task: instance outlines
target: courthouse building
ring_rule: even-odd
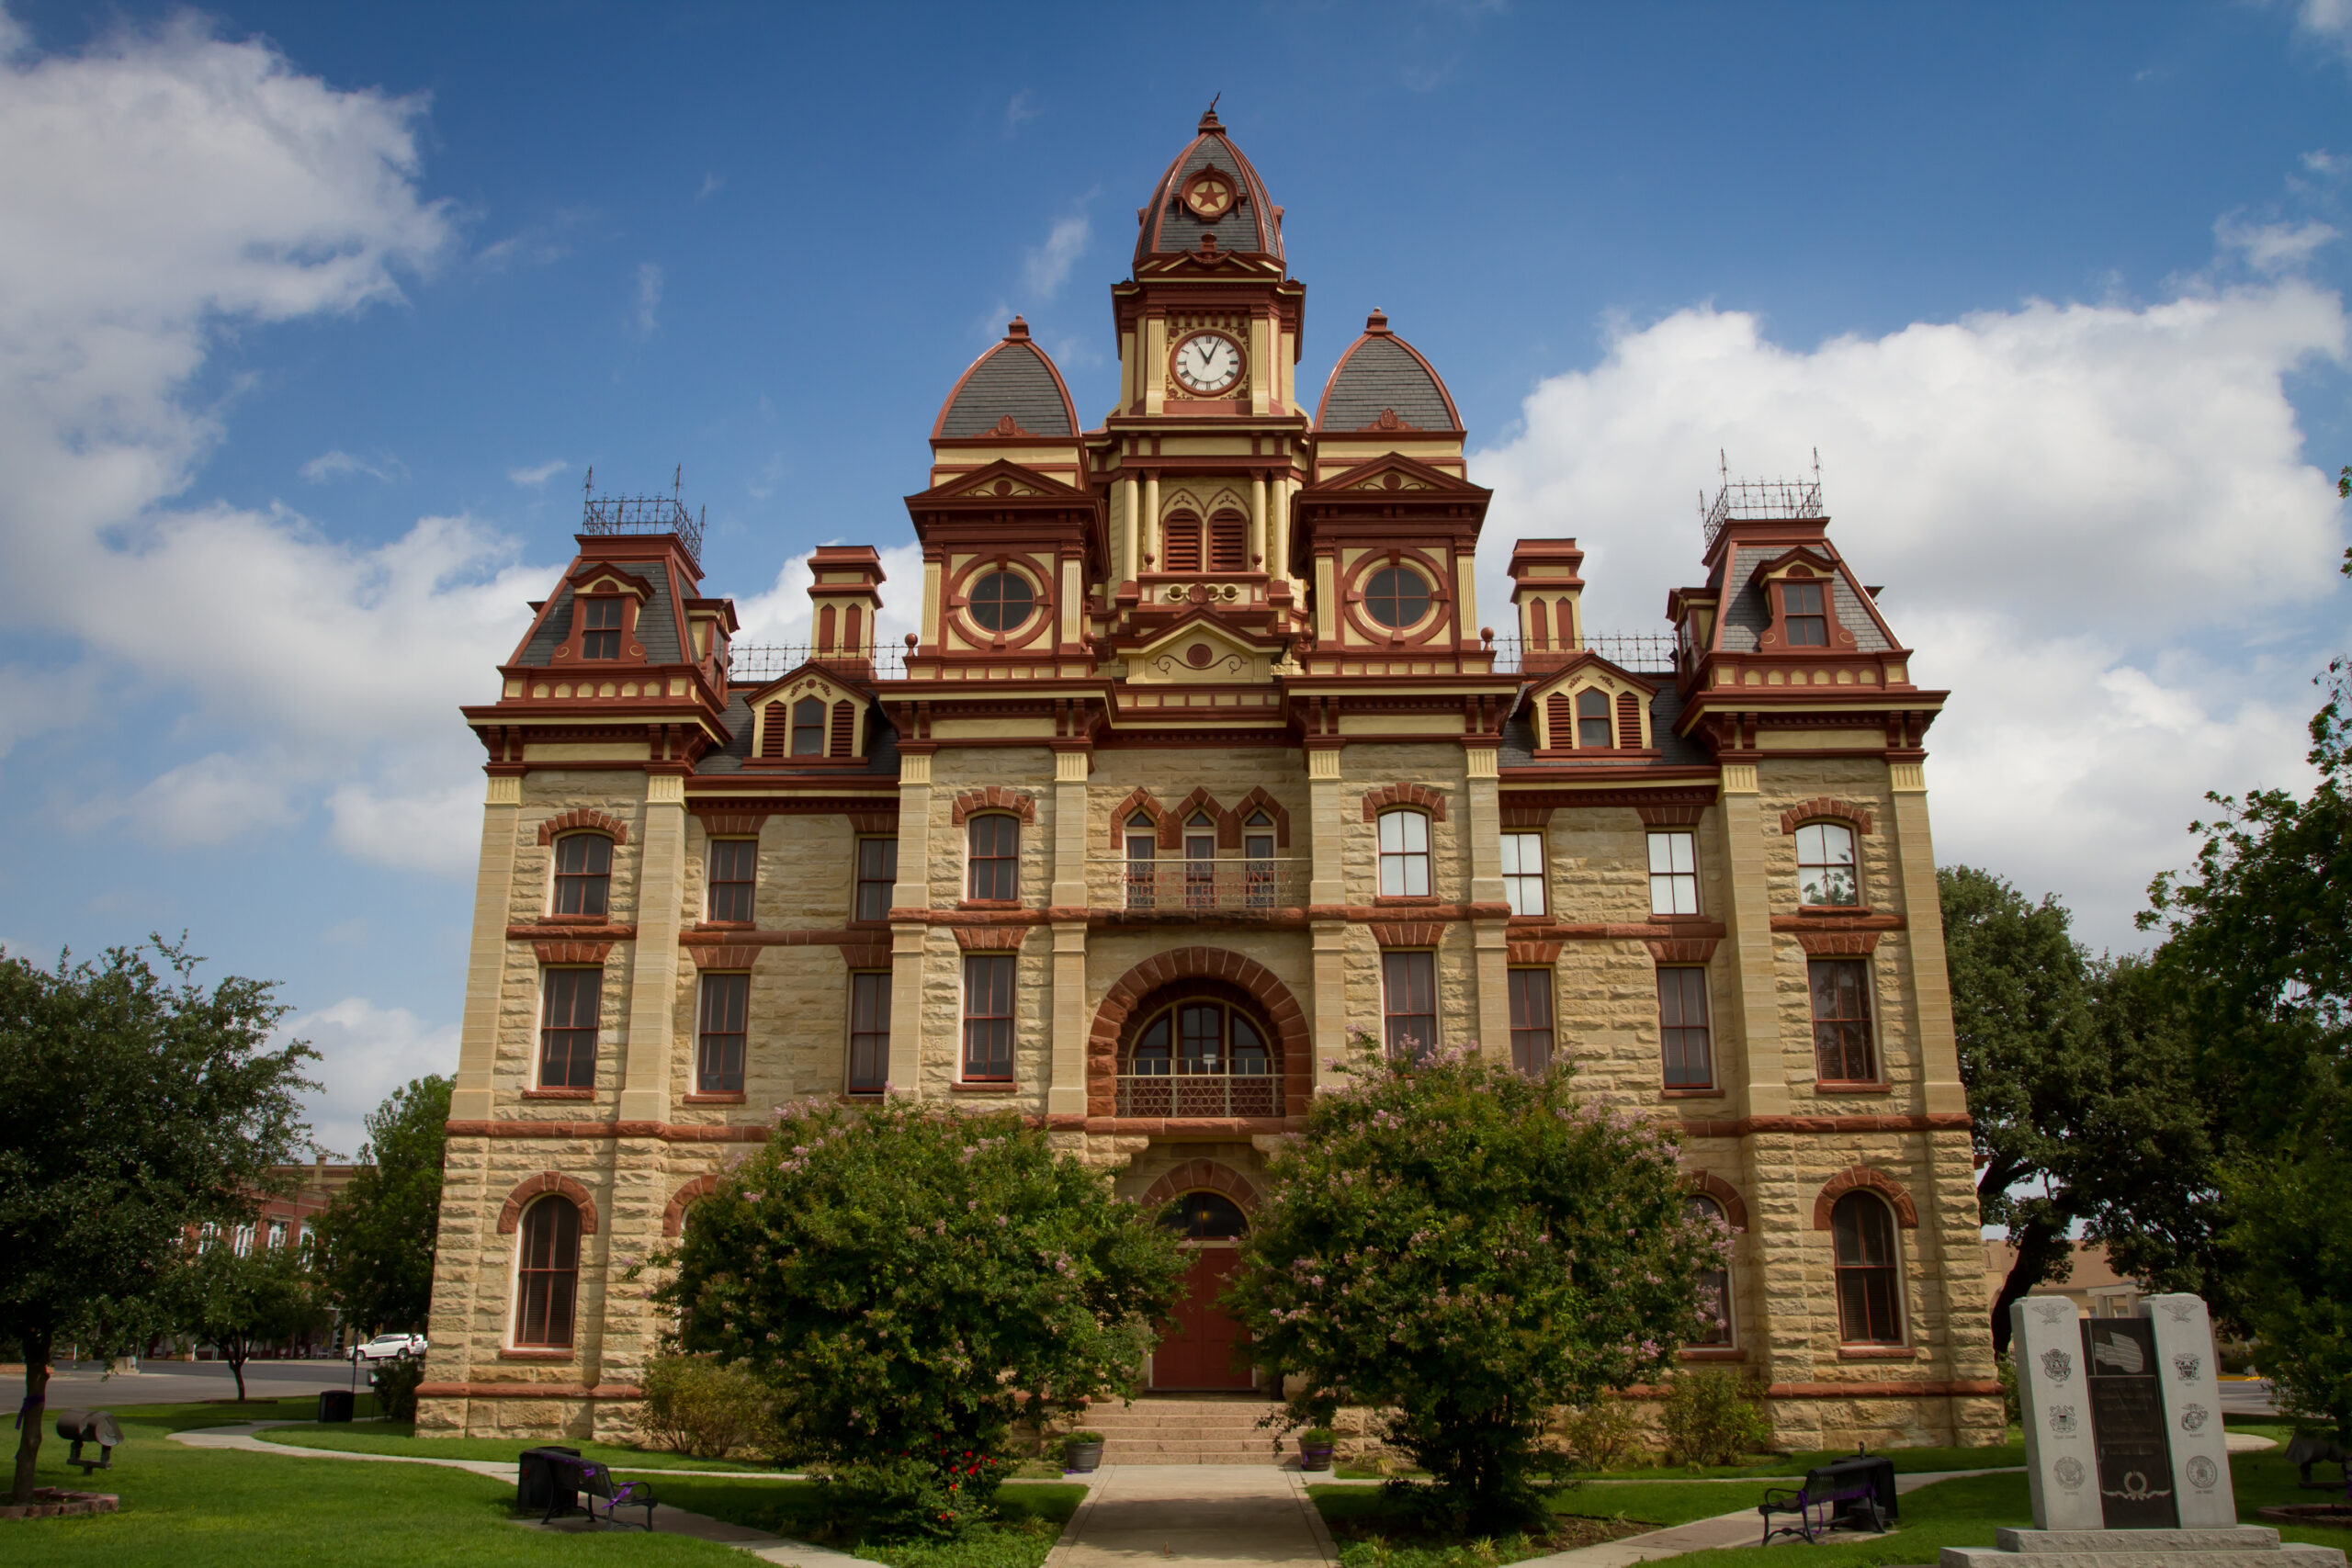
[[[701,581],[698,525],[675,501],[590,501],[573,559],[468,722],[487,749],[487,800],[420,1429],[618,1434],[659,1325],[627,1265],[658,1247],[789,1100],[907,1100],[1029,1116],[1138,1201],[1182,1204],[1197,1286],[1149,1368],[1156,1390],[1244,1390],[1259,1380],[1214,1297],[1276,1147],[1355,1051],[1466,1044],[1531,1070],[1572,1058],[1582,1090],[1680,1124],[1692,1195],[1736,1228],[1716,1338],[1684,1354],[1752,1371],[1783,1444],[1996,1441],[2002,1427],[1922,770],[1924,733],[1941,705],[1827,529],[1816,484],[1724,487],[1652,636],[1588,635],[1575,538],[1518,540],[1509,606],[1478,604],[1473,563],[1490,495],[1465,475],[1464,427],[1439,370],[1377,311],[1321,379],[1298,376],[1306,289],[1287,272],[1283,208],[1211,112],[1139,208],[1132,272],[1111,288],[1118,402],[1090,428],[1021,321],[943,391],[926,489],[906,498],[922,576],[888,583],[870,547],[818,550],[808,649],[739,647],[734,607]],[[905,648],[876,647],[876,612],[893,595],[920,613]],[[1650,516],[1560,517],[1559,532],[1657,527]]]

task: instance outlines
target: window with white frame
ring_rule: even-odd
[[[1809,908],[1855,907],[1860,903],[1854,833],[1851,828],[1839,822],[1819,821],[1803,824],[1795,833],[1801,904]]]
[[[1652,914],[1667,916],[1693,915],[1699,913],[1698,885],[1695,853],[1695,835],[1688,829],[1652,830],[1647,836],[1649,875]]]
[[[1540,830],[1506,832],[1501,837],[1502,872],[1511,915],[1517,916],[1541,916],[1546,913],[1544,835]]]
[[[1395,810],[1382,814],[1378,820],[1379,867],[1379,894],[1384,897],[1428,897],[1430,893],[1429,820],[1426,815],[1417,810]]]

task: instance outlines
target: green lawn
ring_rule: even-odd
[[[949,1548],[915,1543],[891,1543],[842,1549],[900,1568],[1036,1568],[1086,1495],[1086,1487],[1064,1483],[1014,1483],[1003,1484],[998,1495],[999,1524]],[[752,1528],[806,1540],[818,1534],[818,1485],[808,1482],[764,1483],[721,1478],[681,1477],[657,1482],[656,1494],[666,1503]]]
[[[350,1424],[316,1425],[274,1427],[257,1435],[265,1441],[308,1448],[435,1458],[512,1461],[536,1440],[509,1438],[416,1438],[410,1424],[360,1421]],[[582,1458],[600,1461],[616,1471],[651,1472],[682,1468],[774,1473],[770,1467],[568,1438],[551,1440],[579,1450]]]
[[[1801,1476],[1814,1466],[1851,1454],[1849,1450],[1763,1457],[1747,1465],[1703,1467],[1696,1471],[1651,1463],[1606,1471],[1574,1472],[1577,1480],[1698,1480]],[[2021,1434],[2012,1427],[2010,1440],[1997,1446],[1965,1448],[1920,1448],[1884,1450],[1900,1474],[2018,1467],[2025,1462]],[[1341,1466],[1334,1472],[1339,1480],[1381,1479],[1376,1471],[1356,1466]],[[1408,1476],[1419,1476],[1419,1472],[1401,1472]]]
[[[1564,1487],[1553,1495],[1548,1505],[1554,1513],[1596,1518],[1623,1517],[1658,1528],[1757,1506],[1768,1483],[1759,1480],[1752,1485],[1686,1480],[1663,1482],[1610,1481],[1585,1482]],[[1329,1524],[1367,1525],[1392,1515],[1396,1506],[1377,1490],[1362,1486],[1310,1485],[1309,1495]]]

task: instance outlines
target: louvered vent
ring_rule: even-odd
[[[1616,705],[1617,744],[1623,750],[1640,750],[1642,742],[1639,696],[1629,692],[1618,694]]]
[[[1162,564],[1162,570],[1171,573],[1198,573],[1202,569],[1202,545],[1199,523],[1194,518],[1173,518],[1166,525],[1164,532],[1165,559]]]
[[[786,757],[789,730],[789,724],[786,703],[774,702],[766,705],[763,728],[760,754],[763,758],[778,759]]]
[[[1220,573],[1247,571],[1248,568],[1248,524],[1246,518],[1227,513],[1212,520],[1210,570]]]
[[[855,705],[846,699],[836,702],[831,709],[828,755],[836,758],[848,758],[854,754]]]
[[[1553,749],[1566,749],[1572,745],[1575,728],[1572,698],[1566,692],[1555,692],[1548,697],[1546,705],[1547,747]]]

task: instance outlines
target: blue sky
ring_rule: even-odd
[[[1820,446],[1836,536],[1954,704],[1931,738],[1939,850],[2067,898],[2094,944],[2124,946],[2148,875],[2184,860],[2201,791],[2298,782],[2310,677],[2342,643],[2344,514],[2327,478],[2352,457],[2346,357],[2352,5],[2078,6],[1277,5],[1165,9],[930,7],[9,5],[0,15],[0,942],[41,956],[183,929],[224,968],[275,976],[334,1064],[321,1130],[348,1152],[358,1114],[398,1078],[452,1061],[480,792],[478,751],[459,723],[567,552],[584,468],[623,489],[684,488],[711,518],[707,584],[777,637],[804,608],[796,559],[827,539],[901,546],[938,400],[1016,310],[1057,356],[1089,420],[1113,395],[1107,286],[1125,271],[1133,212],[1211,96],[1271,186],[1309,304],[1302,382],[1316,386],[1374,306],[1438,364],[1471,426],[1475,477],[1497,488],[1488,583],[1516,534],[1576,534],[1588,547],[1592,626],[1645,630],[1697,563],[1692,502],[1724,449],[1736,474],[1792,472]]]

